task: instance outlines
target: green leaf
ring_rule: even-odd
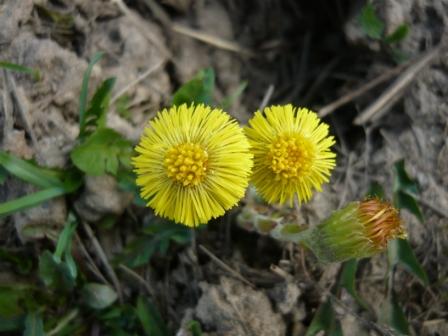
[[[64,262],[60,262],[48,251],[44,251],[39,258],[39,275],[42,280],[46,286],[51,288],[65,290],[72,290],[75,284],[75,279],[72,275],[72,272],[69,268]]]
[[[384,24],[378,17],[372,4],[371,3],[367,3],[362,9],[361,13],[359,17],[359,21],[361,26],[361,28],[366,35],[373,39],[381,40],[384,29]]]
[[[207,68],[198,72],[194,78],[183,85],[176,91],[173,97],[173,105],[179,106],[185,103],[190,106],[193,103],[198,104],[202,103],[208,105],[212,103],[212,98],[214,89],[215,81],[215,75],[213,69]]]
[[[0,318],[10,319],[15,318],[21,316],[24,312],[22,305],[22,301],[31,294],[29,288],[25,286],[18,284],[12,284],[8,286],[0,286]]]
[[[0,332],[7,332],[16,331],[20,330],[23,326],[23,317],[5,318],[1,316],[0,317]]]
[[[395,293],[392,290],[390,297],[388,297],[381,307],[380,321],[391,327],[400,335],[410,335],[410,331],[408,322],[403,310],[397,301]]]
[[[341,287],[346,289],[349,294],[357,301],[359,305],[368,310],[368,306],[364,300],[359,296],[357,292],[355,283],[356,275],[358,264],[358,260],[352,259],[344,262],[342,271],[340,276],[339,283]]]
[[[393,187],[394,191],[398,191],[400,190],[405,192],[417,194],[419,190],[417,182],[410,177],[407,172],[405,168],[405,164],[404,160],[400,160],[394,163],[395,177]]]
[[[191,332],[192,336],[202,336],[202,331],[201,326],[199,322],[195,320],[191,320],[188,324],[188,330]]]
[[[63,254],[69,250],[70,250],[71,240],[74,233],[77,225],[77,221],[73,213],[69,213],[63,229],[58,239],[54,256],[56,261],[61,261]]]
[[[170,335],[166,326],[159,313],[153,304],[148,300],[140,296],[139,295],[137,302],[136,313],[144,330],[146,335],[151,336],[168,336]]]
[[[414,197],[402,191],[398,191],[394,193],[394,206],[400,209],[405,209],[409,210],[412,214],[416,216],[420,222],[424,222],[424,218],[420,208],[417,202]]]
[[[90,307],[94,309],[103,309],[109,306],[114,303],[117,299],[117,295],[115,291],[109,286],[101,284],[95,283],[89,283],[84,286],[82,292],[83,298],[85,303]]]
[[[8,172],[7,170],[3,168],[4,167],[0,165],[0,187],[5,182],[7,177],[8,177]]]
[[[116,78],[108,78],[102,83],[96,91],[89,105],[89,108],[85,111],[85,115],[83,119],[82,123],[80,123],[80,130],[79,137],[82,138],[91,133],[97,128],[105,127],[106,116],[109,106],[110,96],[116,80]]]
[[[312,320],[310,325],[307,330],[305,336],[312,336],[316,335],[320,331],[325,331],[325,335],[338,336],[342,336],[342,329],[339,321],[336,319],[330,298],[325,303],[321,304],[319,308],[315,314]]]
[[[374,181],[370,184],[370,186],[366,196],[369,197],[375,197],[381,200],[384,200],[385,198],[385,193],[383,187],[378,182]]]
[[[103,54],[104,53],[98,52],[92,57],[92,58],[84,74],[83,79],[80,95],[80,98],[79,103],[80,101],[79,110],[79,116],[80,130],[82,129],[82,125],[84,125],[85,114],[87,106],[88,87],[91,74],[93,68],[96,63],[102,58]]]
[[[27,209],[38,205],[50,199],[63,195],[67,193],[67,191],[59,187],[54,187],[39,191],[34,193],[26,196],[21,197],[17,199],[0,204],[0,217],[9,215],[15,212]]]
[[[9,262],[13,264],[18,272],[18,273],[23,274],[29,274],[32,268],[33,264],[31,259],[20,250],[18,251],[10,251],[5,248],[0,247],[0,260]]]
[[[45,336],[45,332],[43,326],[43,321],[39,313],[34,312],[28,314],[25,320],[25,329],[23,335],[24,336]]]
[[[248,84],[248,82],[244,80],[232,94],[222,100],[220,104],[220,107],[224,110],[228,109],[238,98],[243,92],[246,88]]]
[[[175,242],[179,244],[188,244],[191,240],[191,229],[183,225],[173,223],[173,222],[165,220],[152,221],[148,226],[143,229],[144,234],[133,241],[126,247],[124,253],[117,259],[121,262],[123,262],[132,268],[138,267],[148,263],[153,255],[158,252],[162,255],[166,254],[171,242]]]
[[[31,75],[35,81],[39,81],[41,77],[41,74],[39,70],[12,63],[3,61],[0,61],[0,68],[4,68],[5,69],[23,73]]]
[[[418,194],[418,185],[407,173],[405,169],[405,165],[404,160],[400,160],[394,164],[395,176],[393,185],[394,199],[394,204],[397,208],[401,209],[405,208],[415,215],[420,221],[424,221],[423,215],[415,199],[412,194]]]
[[[0,165],[11,174],[24,181],[42,188],[48,188],[57,186],[62,188],[63,184],[62,179],[64,177],[64,173],[60,171],[40,167],[28,161],[20,159],[4,151],[0,151]]]
[[[129,167],[132,153],[132,145],[128,140],[124,139],[122,135],[111,129],[107,128],[100,128],[91,135],[86,141],[75,148],[71,153],[71,158],[74,164],[82,171],[89,175],[99,176],[108,173],[116,175],[118,171],[119,163]]]
[[[408,34],[410,29],[408,25],[404,23],[397,27],[394,32],[393,32],[385,37],[384,40],[387,44],[397,43],[405,39]]]
[[[391,241],[388,245],[388,255],[390,266],[393,267],[396,265],[400,265],[406,269],[409,272],[421,280],[424,285],[428,285],[429,281],[427,275],[425,271],[417,259],[408,241],[403,239],[398,239]]]
[[[72,213],[69,213],[64,228],[59,236],[55,252],[53,255],[53,259],[57,262],[60,263],[63,257],[66,266],[72,279],[76,279],[77,275],[77,267],[72,255],[71,252],[73,233],[74,235],[77,225],[77,221],[75,217]]]

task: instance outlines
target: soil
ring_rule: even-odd
[[[387,46],[366,36],[360,28],[358,17],[363,1],[328,1],[140,0],[132,1],[110,0],[0,0],[0,59],[39,69],[42,78],[37,82],[25,74],[0,71],[0,137],[1,149],[48,167],[66,168],[78,133],[78,102],[83,75],[89,60],[96,51],[104,51],[104,58],[94,67],[90,89],[109,76],[118,78],[112,97],[125,90],[128,115],[121,114],[117,104],[112,104],[107,123],[135,144],[146,122],[170,102],[173,92],[202,68],[213,67],[216,75],[215,100],[219,101],[235,92],[244,80],[248,87],[227,111],[244,124],[257,109],[267,104],[291,103],[317,111],[396,66]],[[419,201],[425,220],[421,223],[405,209],[402,214],[414,252],[429,276],[430,285],[426,287],[403,269],[396,269],[394,288],[414,335],[448,335],[448,257],[448,53],[445,42],[448,19],[448,0],[386,0],[373,2],[388,34],[405,22],[410,26],[409,35],[396,46],[410,61],[439,46],[438,54],[406,86],[404,93],[378,117],[359,125],[353,123],[381,94],[388,91],[395,76],[324,116],[337,140],[337,167],[329,184],[298,212],[298,217],[312,226],[348,202],[363,198],[373,181],[382,184],[389,198],[392,193],[394,162],[405,158],[407,171],[420,185]],[[197,244],[204,246],[239,276],[222,267],[203,250],[185,246],[169,250],[169,254],[140,269],[139,273],[150,285],[163,317],[176,335],[189,335],[187,324],[193,319],[199,322],[205,335],[227,336],[250,335],[304,335],[317,309],[337,280],[340,265],[320,266],[310,253],[299,247],[281,243],[236,225],[237,209],[197,233]],[[134,210],[131,195],[120,190],[112,177],[87,178],[85,188],[75,197],[54,199],[35,208],[0,219],[0,246],[7,248],[30,248],[36,251],[55,238],[64,224],[68,209],[74,207],[85,221],[93,224],[108,216],[119,216],[113,229],[94,229],[109,257],[117,253],[138,233],[135,227],[118,227],[130,213],[139,218],[148,218],[150,210]],[[376,335],[381,333],[368,322],[378,323],[382,302],[386,296],[385,280],[388,258],[383,254],[362,262],[357,274],[359,295],[372,306],[372,314],[365,313],[348,294],[342,292],[336,314],[345,335]],[[9,176],[0,187],[0,203],[36,190]],[[201,41],[174,27],[188,27],[207,34],[211,39]],[[17,276],[0,262],[0,284]],[[223,46],[221,41],[230,41],[232,48]]]

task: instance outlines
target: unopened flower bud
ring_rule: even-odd
[[[388,241],[397,238],[405,238],[406,235],[400,219],[398,211],[389,203],[373,198],[358,202],[354,202],[349,204],[344,208],[334,212],[331,216],[316,226],[289,236],[287,232],[283,232],[279,230],[274,234],[277,238],[302,243],[311,249],[320,261],[325,262],[339,262],[353,258],[359,258],[368,257],[378,253],[384,251],[387,246]]]

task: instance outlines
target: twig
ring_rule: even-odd
[[[113,104],[123,95],[129,90],[136,85],[142,81],[147,77],[158,70],[159,68],[165,64],[165,60],[161,60],[160,62],[151,67],[137,78],[135,80],[128,84],[124,87],[117,93],[114,96],[111,100],[111,104]]]
[[[18,95],[15,81],[13,77],[6,72],[6,77],[8,85],[10,89],[10,92],[16,105],[21,118],[24,124],[26,132],[28,133],[30,137],[37,154],[40,155],[40,148],[37,143],[37,139],[31,124],[28,111],[24,106],[21,101]]]
[[[203,245],[199,244],[199,249],[206,254],[219,266],[246,284],[254,288],[255,288],[255,285],[253,284],[245,278],[239,273],[233,269],[217,257],[209,250],[205,247]]]
[[[308,90],[302,100],[303,104],[307,105],[307,102],[309,102],[321,85],[330,74],[333,68],[337,65],[340,60],[339,56],[334,58],[327,64],[323,67],[314,81],[311,85],[310,89]]]
[[[111,2],[116,4],[122,13],[129,17],[131,23],[135,24],[139,29],[142,34],[146,37],[148,41],[156,46],[164,56],[170,59],[173,59],[171,52],[152,35],[150,29],[140,17],[128,8],[126,4],[121,0],[110,0]]]
[[[147,292],[151,297],[155,298],[156,296],[149,284],[145,281],[146,280],[133,270],[123,264],[119,264],[119,268],[136,280],[144,287]]]
[[[318,113],[319,117],[324,117],[330,114],[340,107],[361,96],[373,88],[399,74],[409,64],[408,62],[399,65],[396,67],[385,72],[357,89],[350,92],[331,103],[321,108]]]
[[[6,76],[7,73],[6,70],[3,70],[3,77],[2,75],[3,81],[2,99],[3,107],[4,121],[3,128],[2,139],[0,139],[0,143],[4,142],[6,140],[8,133],[10,133],[11,132],[13,128],[14,122],[12,114],[12,109],[10,97],[8,93],[7,87]]]
[[[396,335],[392,330],[385,326],[372,321],[368,320],[362,316],[356,313],[342,301],[329,291],[327,293],[330,297],[331,301],[332,301],[340,306],[347,313],[353,316],[358,320],[364,324],[370,327],[380,334],[384,336],[396,336]]]
[[[264,109],[268,104],[274,92],[274,88],[275,88],[273,84],[270,84],[259,106],[259,111],[263,111]]]
[[[88,252],[82,241],[78,235],[76,233],[75,237],[80,248],[82,254],[84,255],[88,262],[87,264],[89,268],[95,275],[99,279],[104,283],[110,285],[109,281],[103,276],[101,272],[98,268]]]
[[[352,168],[354,157],[354,153],[350,151],[348,158],[347,166],[346,167],[345,172],[345,176],[344,187],[339,199],[338,210],[346,202],[350,181],[352,177]]]
[[[117,292],[120,302],[123,303],[123,297],[121,287],[116,274],[114,270],[110,264],[106,255],[101,245],[97,239],[89,225],[85,221],[81,221],[82,225],[88,236],[91,241],[93,247],[104,266],[106,271],[110,278]]]
[[[214,35],[202,31],[196,30],[173,22],[172,26],[172,30],[178,33],[185,35],[203,42],[216,47],[222,49],[238,53],[246,56],[253,57],[255,56],[254,52],[247,48],[241,46],[237,43],[233,41],[229,41]]]
[[[420,203],[426,207],[430,209],[441,216],[448,218],[448,212],[446,212],[443,208],[435,206],[418,195],[417,195],[413,193],[408,193]]]
[[[405,71],[381,94],[379,98],[364,110],[353,122],[356,125],[360,125],[370,121],[375,121],[384,115],[402,96],[405,90],[412,82],[416,77],[418,73],[434,60],[439,53],[440,47],[435,47],[435,48],[427,52],[418,60]]]
[[[79,310],[77,309],[73,309],[69,314],[62,318],[59,322],[53,329],[46,333],[47,336],[51,336],[56,335],[67,325],[74,319],[78,316],[79,312]]]
[[[233,300],[228,300],[236,313],[238,317],[237,321],[239,322],[244,330],[245,334],[248,335],[252,336],[256,336],[256,335],[249,324],[248,326],[245,322],[246,319],[238,308]]]
[[[164,10],[156,1],[152,0],[144,0],[144,3],[148,6],[152,13],[160,22],[165,28],[169,28],[172,24],[172,22],[170,18],[166,12]]]

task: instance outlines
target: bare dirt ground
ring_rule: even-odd
[[[363,198],[373,181],[383,185],[388,196],[392,195],[394,162],[405,158],[406,169],[418,182],[420,189],[417,199],[425,217],[422,223],[404,209],[402,214],[414,252],[428,275],[430,284],[426,287],[404,269],[397,269],[393,286],[413,335],[448,335],[448,54],[445,43],[448,20],[448,0],[385,0],[374,4],[388,34],[404,22],[410,26],[409,34],[397,46],[410,62],[399,68],[387,46],[364,35],[357,20],[363,1],[330,1],[138,0],[132,1],[110,0],[0,0],[0,59],[41,70],[41,79],[37,82],[25,74],[0,71],[0,137],[1,149],[48,167],[66,168],[78,133],[78,102],[83,75],[89,60],[96,51],[104,51],[104,56],[94,69],[90,89],[110,75],[117,78],[107,123],[135,144],[146,122],[163,106],[169,106],[173,92],[203,68],[212,67],[216,75],[215,97],[218,102],[235,91],[244,80],[248,87],[229,109],[229,113],[244,124],[255,110],[268,104],[287,103],[308,107],[324,115],[337,139],[338,162],[331,183],[300,210],[298,217],[313,225],[347,202]],[[188,322],[198,320],[204,335],[304,335],[317,309],[337,280],[341,265],[321,266],[305,249],[280,243],[236,225],[235,218],[239,210],[235,210],[196,233],[195,245],[171,247],[165,255],[154,255],[150,263],[134,270],[147,286],[136,281],[129,286],[129,273],[117,271],[126,299],[130,302],[134,292],[146,288],[173,334],[189,335]],[[56,198],[37,207],[0,219],[0,245],[2,249],[23,250],[31,259],[50,246],[64,224],[68,211],[74,207],[81,218],[92,226],[110,261],[138,234],[139,225],[152,221],[150,210],[131,206],[132,196],[118,188],[114,177],[87,177],[84,189],[69,198]],[[383,254],[360,263],[357,275],[358,294],[371,306],[371,311],[362,310],[346,292],[339,293],[335,313],[345,335],[382,335],[380,312],[386,293],[387,256]],[[0,187],[0,203],[36,190],[23,182],[9,176]],[[30,282],[39,287],[39,279],[18,274],[0,258],[0,285],[15,282]],[[380,76],[389,76],[382,83],[357,95],[355,91]],[[116,219],[112,229],[96,224],[112,216]],[[347,103],[334,108],[334,102],[347,95]],[[93,331],[94,325],[83,334],[96,335]],[[120,101],[126,105],[126,114],[122,113]]]

